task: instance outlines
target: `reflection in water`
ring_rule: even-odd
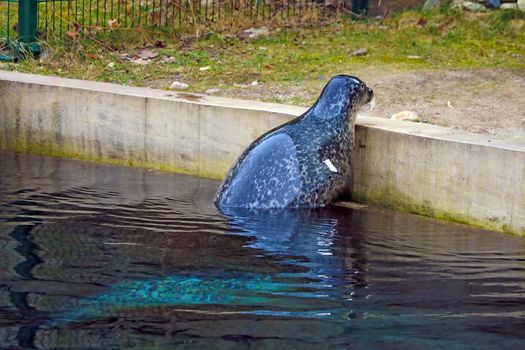
[[[344,264],[345,247],[336,242],[339,233],[346,230],[340,219],[349,222],[352,215],[351,211],[334,208],[329,211],[321,209],[255,210],[239,208],[226,208],[221,211],[232,227],[239,230],[238,234],[252,237],[253,241],[248,247],[262,250],[265,255],[277,258],[283,263],[287,262],[296,270],[292,273],[282,273],[281,276],[286,276],[307,279],[309,286],[317,290],[315,293],[317,298],[323,298],[340,299],[345,297],[345,278],[347,274]]]
[[[257,256],[263,256],[274,265],[282,265],[277,269],[265,264],[247,271],[240,271],[235,266],[235,262],[230,262],[231,268],[218,270],[209,266],[187,274],[179,274],[161,278],[141,280],[124,280],[112,285],[109,292],[80,300],[79,308],[65,315],[62,319],[71,321],[111,315],[122,309],[155,307],[162,306],[177,307],[201,305],[243,306],[239,313],[322,318],[333,316],[336,307],[339,311],[342,306],[339,301],[349,297],[349,292],[345,291],[346,281],[341,251],[336,251],[335,239],[338,227],[337,210],[328,215],[322,210],[287,210],[263,211],[235,208],[222,213],[236,235],[249,237],[250,241],[243,246],[257,251]],[[296,298],[282,304],[287,297]],[[349,213],[345,210],[340,210],[341,214]],[[322,306],[329,309],[315,309]]]
[[[478,348],[523,347],[525,320],[525,248],[523,239],[397,213],[330,208],[310,210],[254,211],[232,208],[219,213],[211,202],[218,182],[183,176],[2,152],[0,165],[0,348],[111,348],[236,347],[323,348],[327,347],[386,348],[433,348],[474,346]]]

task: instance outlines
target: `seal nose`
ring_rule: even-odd
[[[372,102],[370,101],[373,99],[374,93],[372,89],[368,88],[367,87],[368,91],[368,97],[366,103]]]

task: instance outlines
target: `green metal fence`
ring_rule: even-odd
[[[207,23],[235,17],[264,20],[279,16],[283,18],[301,16],[315,9],[324,15],[329,16],[340,11],[352,11],[357,14],[366,11],[368,0],[165,0],[0,0],[0,60],[10,60],[25,53],[39,53],[38,38],[73,36],[84,33],[95,33],[103,31],[129,28],[173,30],[189,24]],[[12,55],[1,55],[2,51],[13,51]]]

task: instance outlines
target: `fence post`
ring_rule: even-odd
[[[38,43],[38,4],[37,0],[19,0],[18,9],[18,25],[19,39],[18,37],[19,46],[18,50],[22,51],[22,53],[40,53],[40,46]]]

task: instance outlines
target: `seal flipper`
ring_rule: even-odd
[[[280,208],[292,206],[303,186],[299,171],[299,163],[295,145],[292,139],[285,133],[271,135],[263,139],[244,153],[220,189],[215,202],[220,207],[224,206],[265,209],[272,208]]]

